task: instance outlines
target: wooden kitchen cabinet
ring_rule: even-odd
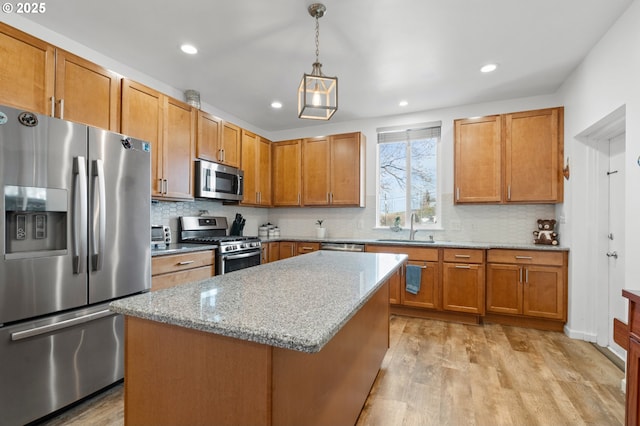
[[[52,101],[54,94],[55,64],[55,48],[47,43],[0,22],[0,49],[2,56],[0,63],[0,104],[42,114],[52,115]]]
[[[320,243],[312,242],[298,242],[296,245],[296,251],[298,255],[309,253],[320,250]]]
[[[486,304],[487,314],[505,315],[517,318],[521,317],[520,323],[527,324],[527,319],[533,327],[561,330],[566,321],[567,311],[567,252],[524,250],[505,250],[497,249],[488,251],[487,260],[487,297]],[[491,315],[490,319],[502,318]]]
[[[267,207],[271,205],[271,142],[255,134],[242,129],[242,145],[241,168],[244,172],[244,195],[242,205],[264,206]]]
[[[358,132],[353,133],[333,135],[326,137],[303,139],[302,144],[302,205],[307,206],[364,206],[364,148],[365,142],[364,135]]]
[[[485,311],[485,277],[484,250],[474,249],[452,249],[443,249],[443,265],[442,290],[443,310],[472,314],[483,315]]]
[[[627,341],[626,384],[625,405],[625,424],[628,426],[635,426],[640,424],[640,293],[633,290],[622,290],[622,296],[628,299],[628,315],[627,332],[625,338]]]
[[[396,291],[392,282],[390,293],[390,303],[409,307],[420,308],[438,309],[440,306],[440,284],[439,251],[435,248],[430,248],[390,245],[382,245],[368,244],[364,247],[366,252],[383,253],[395,253],[408,255],[408,264],[417,266],[421,268],[421,273],[420,290],[415,295],[406,291],[406,264],[401,269],[400,276],[401,280],[397,291]]]
[[[501,129],[502,117],[497,115],[478,118],[454,120],[454,158],[455,202],[460,203],[474,202],[479,203],[499,203],[502,199],[502,146]]]
[[[297,251],[296,244],[295,242],[280,241],[279,244],[279,260],[280,260],[292,257],[297,255]]]
[[[158,199],[193,200],[193,163],[195,151],[195,110],[189,105],[128,79],[124,79],[122,85],[122,115],[121,119],[122,133],[145,140],[151,144],[152,164],[152,197]]]
[[[279,260],[279,242],[262,242],[262,256],[261,263],[266,263],[273,262]]]
[[[213,250],[202,251],[180,254],[160,256],[156,256],[152,257],[152,287],[151,291],[154,291],[194,281],[208,278],[215,275],[215,255]]]
[[[548,109],[515,113],[505,115],[504,125],[505,153],[505,178],[504,199],[508,202],[554,202],[558,203],[563,201],[563,180],[562,169],[564,156],[563,151],[563,108]]]
[[[97,65],[4,24],[0,23],[0,49],[2,53],[2,60],[0,64],[0,103],[22,109],[48,115],[113,131],[119,131],[120,77],[116,74]]]
[[[196,153],[197,158],[214,162],[237,168],[240,167],[240,128],[217,117],[199,109],[197,116],[197,130]]]
[[[559,107],[546,109],[513,113],[470,119],[454,120],[454,169],[455,203],[559,203],[563,201],[563,132],[564,108]]]
[[[273,207],[292,206],[301,206],[301,152],[302,140],[298,139],[297,140],[283,141],[277,142],[272,144],[272,171],[273,203]]]

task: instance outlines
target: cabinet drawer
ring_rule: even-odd
[[[156,275],[196,268],[214,264],[214,254],[213,250],[207,250],[205,251],[195,252],[175,255],[159,256],[152,257],[152,275]]]
[[[367,244],[365,250],[366,252],[385,253],[407,254],[409,260],[426,261],[438,262],[438,248],[428,248],[404,246],[384,245],[377,245]]]
[[[176,272],[169,273],[158,275],[152,277],[152,286],[151,291],[159,290],[194,281],[196,281],[208,278],[215,274],[214,265],[208,265],[202,267]]]
[[[443,249],[443,258],[444,262],[476,263],[484,263],[484,250],[480,249]]]
[[[492,249],[487,251],[487,261],[491,263],[506,263],[529,264],[536,264],[547,265],[564,266],[565,252],[538,251],[532,250],[514,250]]]
[[[297,253],[300,254],[311,253],[309,252],[317,251],[321,248],[319,243],[309,242],[298,242],[297,245]]]

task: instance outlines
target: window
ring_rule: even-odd
[[[435,228],[438,221],[440,212],[438,186],[438,160],[437,155],[440,138],[440,122],[401,128],[378,128],[378,160],[377,227],[409,227],[412,217],[416,228]]]

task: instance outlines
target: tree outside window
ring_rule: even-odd
[[[431,227],[438,222],[437,161],[437,150],[440,137],[440,126],[411,129],[385,131],[383,128],[378,130],[378,185],[377,226],[382,227],[409,227],[412,214],[414,218],[414,227]]]

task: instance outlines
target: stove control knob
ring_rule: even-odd
[[[241,243],[240,248],[243,249],[247,248],[247,245],[246,244],[242,244]]]

